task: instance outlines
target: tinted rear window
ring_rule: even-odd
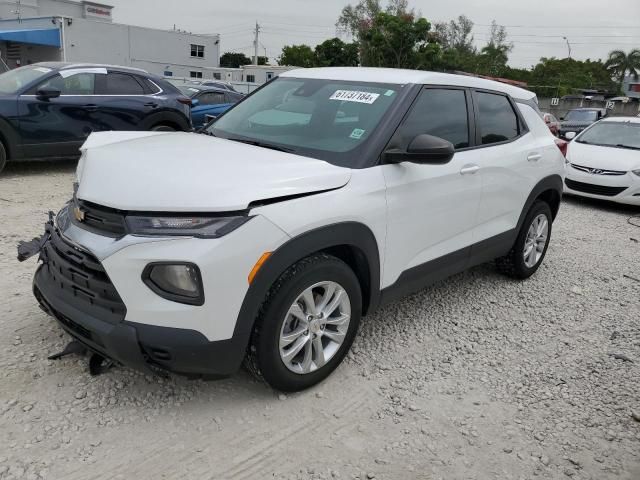
[[[511,140],[519,135],[519,125],[518,118],[513,109],[507,97],[502,95],[482,92],[476,92],[476,96],[478,103],[478,127],[480,131],[482,145],[497,143]]]
[[[113,95],[142,95],[145,93],[142,85],[132,75],[119,73],[108,73],[106,80],[106,94]]]

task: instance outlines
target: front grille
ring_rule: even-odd
[[[126,312],[126,307],[101,264],[93,255],[67,242],[60,234],[57,229],[53,229],[50,240],[45,245],[43,255],[45,273],[49,275],[52,282],[60,291],[60,297],[88,315],[110,323],[117,323],[124,319]]]
[[[567,187],[573,190],[577,191],[596,195],[607,196],[615,196],[619,194],[629,187],[613,187],[597,185],[586,183],[574,181],[569,179],[565,179],[565,183]]]
[[[118,210],[94,204],[93,203],[80,200],[74,200],[73,204],[75,208],[79,209],[83,217],[82,221],[78,221],[73,211],[71,212],[74,223],[79,226],[90,231],[104,235],[114,237],[120,237],[126,234],[126,230],[125,217],[124,213]]]
[[[587,167],[572,163],[571,166],[575,169],[587,173],[596,175],[615,176],[619,176],[626,175],[627,171],[620,171],[601,169]]]

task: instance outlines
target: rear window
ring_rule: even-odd
[[[145,93],[142,85],[132,75],[120,73],[109,73],[106,78],[105,93],[109,95],[142,95]]]
[[[478,127],[480,131],[481,139],[481,143],[485,145],[503,142],[516,138],[519,134],[519,123],[518,118],[512,106],[507,97],[503,95],[483,92],[476,92],[476,96],[478,104]]]

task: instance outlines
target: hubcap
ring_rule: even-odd
[[[537,265],[541,258],[548,240],[549,224],[546,215],[540,214],[534,218],[529,228],[526,236],[523,254],[525,264],[528,268],[532,268]]]
[[[350,300],[346,291],[342,286],[334,282],[325,281],[316,284],[303,291],[291,306],[287,313],[280,332],[279,347],[280,356],[285,366],[291,371],[298,374],[306,374],[314,371],[326,364],[337,352],[344,341],[349,327],[350,319]]]

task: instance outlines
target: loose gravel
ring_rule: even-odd
[[[47,356],[62,349],[69,340],[38,307],[30,291],[35,261],[19,264],[14,260],[17,241],[39,235],[48,209],[57,209],[70,197],[73,163],[10,165],[0,177],[0,367],[0,479],[117,479],[144,478],[421,479],[640,479],[640,230],[625,221],[639,210],[570,198],[563,203],[545,263],[530,281],[516,282],[499,275],[491,265],[481,266],[396,303],[365,319],[353,348],[345,363],[324,383],[308,391],[288,396],[272,391],[243,372],[230,379],[214,382],[148,376],[120,367],[98,377],[89,376],[86,358],[74,357],[49,362]]]

